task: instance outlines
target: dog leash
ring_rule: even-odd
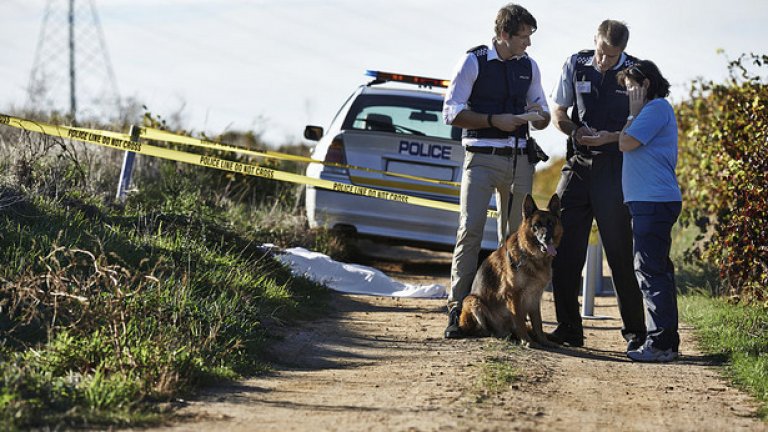
[[[515,148],[513,160],[513,164],[512,179],[513,181],[512,186],[509,191],[509,197],[507,205],[507,220],[503,221],[504,231],[503,229],[504,237],[511,234],[510,232],[506,232],[509,230],[509,220],[511,216],[512,208],[512,204],[514,200],[514,186],[516,178],[516,173],[518,156],[519,144],[519,137],[515,136]]]

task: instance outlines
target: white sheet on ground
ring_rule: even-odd
[[[440,284],[422,285],[416,285],[399,282],[392,279],[377,269],[356,264],[348,264],[332,260],[329,256],[301,248],[291,248],[285,250],[285,254],[276,254],[275,256],[278,260],[291,267],[293,274],[303,275],[310,279],[326,285],[333,290],[348,293],[380,296],[441,298],[447,295],[444,287]]]

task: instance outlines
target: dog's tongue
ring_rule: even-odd
[[[555,246],[551,244],[548,244],[546,247],[546,253],[550,256],[556,256],[557,252]]]

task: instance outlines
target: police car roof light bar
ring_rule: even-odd
[[[451,81],[447,80],[408,75],[391,73],[378,71],[366,70],[366,75],[376,78],[368,85],[378,84],[390,81],[407,83],[411,84],[415,84],[421,87],[448,87]]]

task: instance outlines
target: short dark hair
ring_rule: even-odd
[[[516,36],[520,30],[522,25],[527,25],[531,27],[533,31],[536,31],[537,27],[536,19],[523,7],[513,3],[509,3],[498,11],[495,22],[495,33],[497,37],[500,37],[502,32],[506,32],[510,36]]]
[[[622,52],[626,48],[629,37],[629,30],[627,26],[624,22],[614,20],[606,19],[598,27],[597,32],[597,36],[600,37],[611,46],[621,48]]]
[[[640,60],[632,66],[622,70],[616,75],[620,85],[625,86],[625,78],[629,78],[641,85],[645,79],[648,79],[650,84],[647,93],[648,100],[659,98],[663,98],[668,96],[670,92],[670,85],[667,79],[664,78],[656,64],[649,60]]]

